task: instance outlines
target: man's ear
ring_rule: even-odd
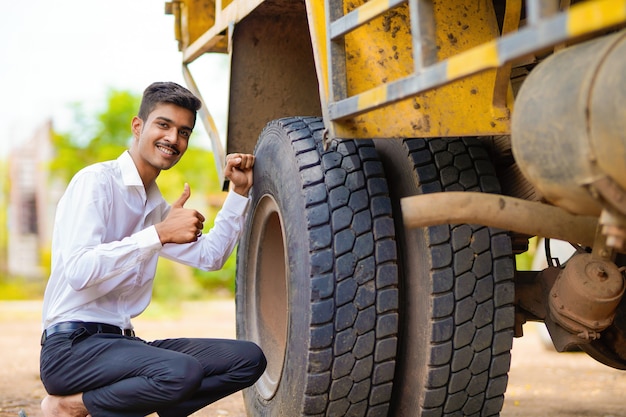
[[[131,128],[135,139],[139,138],[141,132],[143,127],[143,120],[137,116],[134,116],[131,122]]]

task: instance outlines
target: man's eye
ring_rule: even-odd
[[[157,124],[159,125],[158,126],[162,128],[166,128],[168,127],[167,123],[161,122]]]
[[[189,138],[191,133],[192,132],[186,131],[181,131],[180,134],[182,136],[185,138]]]

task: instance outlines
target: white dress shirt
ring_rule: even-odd
[[[130,154],[126,151],[117,160],[94,164],[77,173],[68,186],[57,207],[52,244],[52,267],[44,298],[43,311],[43,329],[61,321],[86,321],[107,323],[124,328],[132,328],[131,319],[145,310],[151,300],[153,281],[159,255],[190,266],[206,270],[220,269],[236,245],[243,226],[248,199],[230,191],[211,230],[192,243],[162,245],[154,225],[165,219],[170,209],[155,183],[146,191]]]

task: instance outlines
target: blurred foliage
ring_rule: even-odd
[[[529,240],[528,249],[527,251],[515,256],[516,269],[522,271],[529,271],[533,269],[532,266],[533,260],[538,248],[537,247],[538,241],[537,237],[531,237]]]
[[[104,109],[89,117],[81,104],[73,104],[71,108],[73,115],[73,126],[66,132],[53,131],[52,138],[55,155],[49,166],[52,177],[68,183],[76,172],[88,165],[102,161],[115,159],[130,146],[132,140],[131,121],[138,111],[141,96],[128,91],[110,89]],[[192,192],[191,198],[184,206],[195,208],[205,216],[205,232],[210,228],[225,196],[218,181],[212,152],[194,146],[192,134],[188,151],[175,167],[167,171],[162,171],[156,181],[166,201],[173,201],[181,195],[185,181],[189,183]],[[234,251],[225,267],[218,271],[207,272],[198,270],[161,258],[158,265],[154,288],[155,300],[169,304],[187,299],[199,299],[226,292],[230,295],[234,294],[235,256]],[[43,293],[43,285],[25,285],[23,280],[18,278],[6,279],[0,276],[0,299],[18,299],[40,297]],[[50,248],[44,248],[42,257],[49,266]],[[6,208],[4,204],[0,214],[0,221],[6,224]],[[0,251],[3,243],[0,235]]]
[[[45,282],[22,277],[8,277],[5,279],[0,280],[0,300],[22,300],[37,299],[41,298],[45,289]]]
[[[73,115],[73,127],[67,132],[53,132],[52,139],[56,155],[50,166],[51,173],[67,182],[82,168],[97,162],[115,159],[128,147],[132,138],[131,127],[131,121],[138,110],[142,96],[126,91],[122,91],[110,89],[107,94],[106,108],[92,117],[86,115],[80,103],[74,103],[71,107]]]

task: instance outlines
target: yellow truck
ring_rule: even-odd
[[[544,321],[557,351],[582,350],[608,366],[626,370],[626,305],[624,300],[626,223],[626,0],[177,0],[166,3],[166,12],[173,14],[187,85],[201,96],[189,65],[205,54],[227,54],[231,61],[226,150],[206,109],[201,114],[213,142],[219,169],[226,152],[254,152],[257,159],[248,220],[237,251],[237,335],[259,343],[269,359],[266,373],[243,395],[249,416],[498,416],[503,404],[513,338],[521,336],[526,321]],[[533,236],[569,242],[576,254],[565,261],[555,261],[546,244],[548,266],[533,272],[516,267],[516,256],[528,251]]]

